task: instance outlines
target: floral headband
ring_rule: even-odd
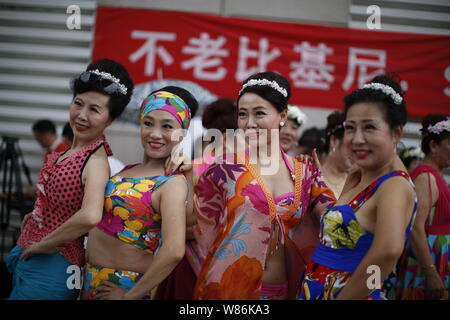
[[[294,121],[300,126],[304,125],[306,123],[307,119],[307,117],[305,113],[301,111],[299,107],[290,105],[288,105],[288,109],[287,118]]]
[[[80,80],[84,82],[88,82],[93,74],[97,75],[100,79],[104,80],[108,80],[112,83],[102,89],[109,94],[115,93],[119,93],[123,95],[127,95],[127,87],[119,82],[121,81],[109,73],[105,72],[102,72],[97,69],[94,70],[90,70],[83,72],[80,76]]]
[[[170,113],[175,117],[182,127],[184,129],[188,129],[191,118],[190,110],[186,103],[178,96],[172,93],[164,91],[159,91],[154,93],[149,96],[143,101],[141,105],[140,120],[143,121],[144,117],[149,113],[156,110],[162,110],[166,111]]]
[[[406,149],[402,152],[401,156],[405,159],[408,158],[417,158],[422,159],[426,156],[424,154],[419,147],[417,147],[415,148]]]
[[[252,79],[248,81],[244,84],[239,92],[239,96],[241,93],[246,87],[259,85],[260,86],[268,86],[274,89],[284,96],[286,99],[288,95],[288,94],[286,89],[281,87],[276,81],[271,81],[267,79],[263,78],[265,79]]]
[[[401,104],[403,100],[403,99],[400,94],[399,94],[391,87],[390,86],[379,83],[368,83],[370,84],[365,84],[362,89],[367,89],[380,90],[385,94],[391,97],[393,100],[395,104]]]
[[[444,131],[450,131],[450,117],[447,117],[447,119],[442,121],[438,122],[432,126],[433,125],[429,125],[427,129],[428,132],[431,133],[438,135]]]

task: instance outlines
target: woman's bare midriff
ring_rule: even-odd
[[[265,268],[263,276],[263,284],[284,284],[287,280],[286,270],[285,265],[285,255],[283,246],[279,245],[278,249],[273,252],[273,254],[267,253]]]
[[[86,258],[87,262],[93,265],[110,268],[145,273],[153,259],[153,255],[120,240],[107,234],[98,228],[93,228],[89,233],[88,244],[88,248],[86,252]]]

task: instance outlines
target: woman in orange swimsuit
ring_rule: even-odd
[[[188,129],[191,116],[189,101],[195,100],[190,93],[184,90],[178,90],[177,95],[168,90],[154,92],[142,102],[140,116],[141,141],[145,154],[143,163],[128,166],[109,180],[106,187],[103,218],[97,227],[90,231],[87,249],[87,263],[85,269],[81,299],[151,299],[151,290],[167,277],[184,255],[185,243],[186,200],[189,191],[184,176],[179,174],[165,175],[164,163],[178,142],[171,138],[176,129]]]

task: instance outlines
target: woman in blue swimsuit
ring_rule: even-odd
[[[416,195],[406,169],[396,154],[396,145],[400,140],[407,115],[402,91],[399,84],[390,77],[378,76],[372,82],[353,92],[345,98],[345,129],[344,144],[352,156],[358,169],[349,174],[340,197],[333,205],[327,207],[321,217],[320,242],[314,253],[305,273],[305,277],[301,285],[299,299],[316,300],[384,299],[380,289],[383,282],[391,272],[401,254],[412,225],[416,210]]]

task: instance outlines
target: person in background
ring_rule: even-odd
[[[325,140],[324,149],[326,157],[320,168],[327,184],[333,191],[336,199],[338,199],[342,191],[348,174],[353,166],[353,162],[350,156],[344,147],[344,113],[336,111],[327,116],[327,125],[325,131]]]
[[[300,131],[301,127],[305,125],[307,120],[306,115],[301,111],[300,107],[288,105],[287,121],[284,125],[280,130],[280,144],[284,152],[291,156],[296,156],[298,151],[297,148],[300,135]]]
[[[419,165],[421,161],[425,156],[420,147],[407,147],[409,148],[404,148],[400,153],[399,155],[404,164],[410,174],[418,165]]]
[[[55,124],[50,120],[46,119],[42,119],[35,122],[32,127],[32,131],[34,136],[36,140],[45,151],[44,162],[47,156],[53,151],[58,152],[62,152],[67,150],[70,148],[70,144],[63,140],[57,133]]]
[[[8,269],[13,273],[13,288],[9,299],[52,299],[77,299],[78,291],[67,286],[69,267],[75,265],[83,268],[85,260],[85,251],[83,247],[83,236],[100,221],[104,200],[104,190],[110,174],[107,156],[112,154],[103,134],[105,129],[121,114],[129,102],[133,91],[134,85],[125,68],[117,62],[103,58],[89,64],[86,70],[73,80],[71,84],[73,96],[69,114],[70,124],[74,131],[74,138],[69,150],[62,152],[52,152],[46,157],[46,162],[40,172],[38,184],[38,195],[33,212],[24,216],[17,245],[12,249],[7,258]]]
[[[39,144],[45,151],[43,164],[46,162],[46,157],[52,152],[62,152],[68,150],[70,147],[71,143],[65,138],[63,133],[62,137],[58,136],[55,124],[50,120],[46,119],[42,119],[35,122],[32,127],[32,131],[34,136],[36,140]],[[36,186],[30,186],[24,190],[24,195],[30,199],[34,199],[37,191]]]
[[[396,145],[400,141],[407,118],[406,104],[399,82],[388,76],[377,76],[369,83],[345,97],[344,102],[345,127],[344,146],[355,161],[356,168],[349,174],[339,199],[323,211],[321,219],[320,244],[316,249],[307,268],[305,278],[301,284],[300,300],[381,300],[385,299],[381,291],[381,283],[389,276],[402,252],[412,226],[416,210],[417,202],[413,184],[396,152]],[[377,285],[371,287],[367,285],[373,272],[373,267],[379,276]]]
[[[440,299],[449,300],[450,279],[450,189],[442,175],[442,170],[450,167],[450,116],[443,114],[431,114],[422,119],[422,137],[421,148],[425,156],[422,162],[410,173],[415,185],[418,198],[418,208],[416,220],[404,253],[398,265],[397,290],[397,299],[406,300]]]
[[[299,154],[311,156],[313,155],[313,150],[316,149],[317,154],[321,164],[324,160],[323,153],[324,153],[325,129],[320,129],[316,127],[312,127],[305,130],[302,134],[298,141],[298,150]]]
[[[225,148],[225,134],[227,129],[237,130],[237,107],[234,101],[229,98],[222,98],[213,102],[206,106],[202,115],[202,126],[207,130],[215,129],[221,133],[221,141],[218,141],[218,148]],[[202,158],[194,160],[193,167],[193,181],[194,187],[199,177],[214,161],[215,158],[214,149],[212,153],[202,153]],[[203,151],[207,145],[215,142],[215,137],[213,136],[210,141],[206,140],[204,135],[203,142]]]
[[[70,122],[66,122],[63,128],[62,133],[62,137],[65,143],[70,146],[72,143],[74,135],[73,136],[73,131],[70,125]]]

